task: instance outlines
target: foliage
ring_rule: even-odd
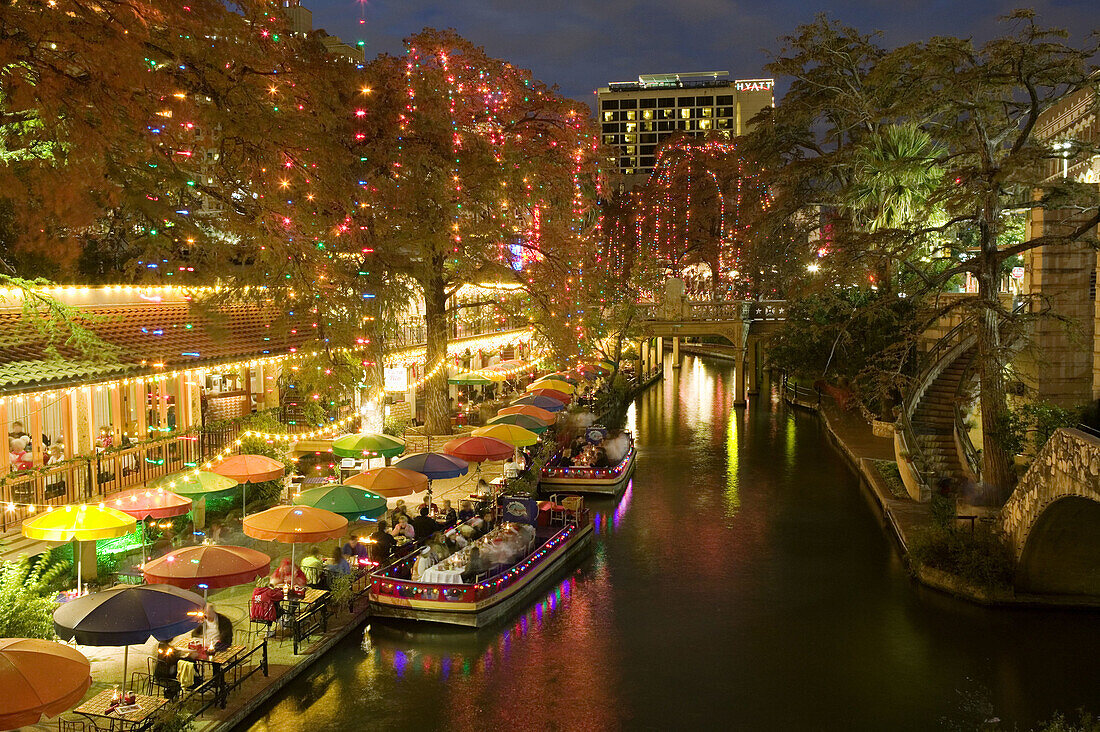
[[[1073,717],[1068,717],[1060,713],[1047,722],[1036,728],[1036,732],[1100,732],[1100,718],[1081,710]]]
[[[954,496],[944,495],[934,493],[931,498],[930,505],[930,512],[933,522],[936,527],[947,529],[952,527],[956,519],[957,512],[956,507],[956,500]]]
[[[889,410],[915,368],[915,345],[926,317],[917,301],[870,289],[836,288],[801,297],[790,304],[787,318],[770,339],[767,353],[772,366],[808,381],[823,379],[834,382],[847,381],[861,399],[886,418],[892,420]]]
[[[911,559],[918,564],[946,572],[977,586],[988,589],[1006,588],[1011,586],[1014,573],[1014,564],[1012,552],[1000,534],[986,525],[978,525],[972,530],[951,525],[929,527],[915,534],[909,546]]]
[[[634,393],[635,385],[624,375],[619,373],[596,394],[591,410],[599,422],[610,428],[616,428],[624,421],[626,410]]]
[[[194,718],[187,710],[182,700],[177,700],[166,705],[158,712],[150,732],[189,732],[194,729]]]
[[[1062,407],[1046,401],[1024,403],[1008,410],[1002,418],[995,433],[996,438],[1008,454],[1014,455],[1033,450],[1035,455],[1039,452],[1057,429],[1061,427],[1073,427],[1082,421],[1084,409]]]
[[[412,423],[412,417],[400,417],[392,415],[388,415],[384,418],[383,429],[383,433],[391,436],[401,437]]]
[[[553,455],[556,449],[556,444],[554,440],[548,437],[535,444],[533,448],[532,461],[530,467],[517,478],[509,482],[509,494],[514,495],[525,495],[536,496],[537,488],[541,475],[542,469]]]
[[[69,561],[61,560],[51,551],[33,558],[24,558],[0,565],[0,637],[22,637],[52,639],[54,635],[52,615],[57,604],[54,599],[58,591],[63,588],[72,565]]]
[[[353,579],[352,575],[348,574],[341,575],[329,573],[328,577],[329,589],[331,596],[330,600],[334,608],[348,607],[353,598]]]

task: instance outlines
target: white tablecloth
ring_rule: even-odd
[[[453,569],[441,569],[436,565],[424,571],[420,579],[420,582],[440,584],[458,584],[462,583],[461,573],[465,567]]]
[[[468,563],[470,551],[474,546],[479,548],[482,561],[487,567],[496,564],[513,564],[523,557],[535,534],[534,527],[524,524],[506,523],[463,549],[424,571],[419,581],[429,583],[444,583],[455,584],[462,583],[461,575]]]

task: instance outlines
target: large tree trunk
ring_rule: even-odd
[[[425,300],[426,340],[426,369],[432,369],[447,356],[448,335],[446,313],[446,286],[442,277],[433,273],[421,282]],[[447,368],[439,368],[425,383],[426,429],[429,434],[435,435],[450,434],[451,430],[448,396]],[[442,262],[440,267],[437,271],[442,271]]]
[[[999,276],[999,260],[996,250],[995,234],[990,227],[982,227],[982,260],[979,275],[979,318],[977,339],[980,383],[980,402],[983,432],[982,477],[983,481],[1007,493],[1015,483],[1015,474],[1012,468],[1012,456],[1006,452],[1000,438],[1006,426],[1008,414],[1004,374],[1005,350],[1002,346],[1000,329]]]

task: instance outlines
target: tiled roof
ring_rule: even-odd
[[[274,308],[251,304],[236,304],[205,311],[185,301],[80,308],[90,316],[86,325],[105,343],[117,350],[117,354],[102,361],[91,360],[74,348],[61,344],[50,350],[46,339],[21,323],[23,316],[19,310],[0,311],[0,391],[12,392],[65,386],[117,376],[175,370],[287,353],[292,348],[299,348],[313,337],[313,327],[307,319],[281,326]]]

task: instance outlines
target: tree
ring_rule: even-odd
[[[935,293],[960,274],[972,273],[979,282],[979,295],[970,304],[977,336],[981,410],[984,434],[983,480],[1007,488],[1013,480],[1009,456],[994,436],[1007,415],[1003,369],[1007,359],[1006,334],[1015,324],[998,299],[1004,265],[1022,252],[1041,246],[1055,247],[1094,240],[1100,214],[1097,188],[1049,176],[1046,163],[1058,154],[1053,142],[1037,135],[1039,116],[1067,94],[1097,86],[1095,68],[1090,61],[1100,47],[1095,40],[1080,49],[1067,44],[1065,31],[1040,27],[1031,11],[1018,11],[1006,18],[1014,30],[979,47],[968,39],[941,37],[889,51],[879,48],[871,37],[821,18],[789,39],[771,69],[795,77],[790,90],[773,113],[766,113],[752,146],[771,157],[779,203],[769,215],[773,228],[816,219],[806,212],[828,210],[831,226],[818,251],[836,257],[829,272],[835,283],[847,285],[875,272],[886,257],[898,261],[916,275],[916,289]],[[1071,211],[1061,226],[1028,241],[1007,242],[1002,235],[1023,210]],[[895,197],[891,207],[905,215],[867,218],[858,204],[872,201],[882,211],[881,193],[889,191],[891,177],[910,179],[908,171],[919,174],[919,183],[912,187],[924,204]],[[912,137],[912,151],[891,161],[882,143],[902,130]],[[964,252],[957,244],[960,235],[973,241],[973,250]],[[875,226],[859,226],[861,217]],[[880,193],[859,196],[861,189]]]
[[[368,66],[374,100],[368,117],[369,221],[366,225],[377,261],[393,274],[408,279],[424,299],[426,328],[426,428],[434,434],[450,432],[446,379],[448,301],[463,284],[485,280],[515,279],[518,266],[531,273],[555,245],[578,236],[577,223],[584,207],[579,179],[591,165],[592,148],[586,147],[585,134],[590,124],[586,109],[532,78],[529,72],[494,58],[453,32],[427,29],[406,40],[406,57],[381,56]],[[568,297],[572,282],[557,278],[558,296]]]

